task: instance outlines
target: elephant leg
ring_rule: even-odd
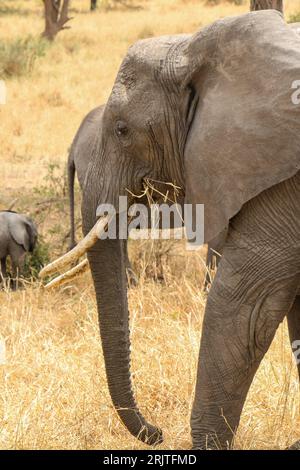
[[[300,348],[300,296],[298,295],[295,300],[289,312],[287,317],[289,334],[291,345],[294,353],[298,352]],[[300,380],[300,355],[297,355],[296,359],[297,363],[298,373]]]
[[[11,252],[12,270],[12,289],[15,290],[19,287],[20,283],[20,277],[22,274],[24,267],[25,258],[26,254],[25,250],[21,247],[18,246],[18,250],[17,248],[12,254]]]
[[[299,175],[266,191],[247,203],[231,222],[221,262],[213,284],[209,293],[205,313],[199,358],[196,388],[191,420],[192,435],[194,448],[227,448],[231,446],[249,388],[261,361],[268,349],[279,325],[291,308],[297,293],[300,277],[300,208],[297,202],[300,198],[300,172]]]

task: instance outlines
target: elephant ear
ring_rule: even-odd
[[[16,243],[24,248],[25,251],[32,251],[32,242],[33,242],[31,234],[31,229],[29,221],[24,217],[20,215],[16,214],[16,217],[10,218],[9,223],[9,229],[11,236]]]
[[[184,155],[185,175],[186,203],[194,204],[204,204],[205,243],[214,238],[227,224],[230,219],[240,210],[243,204],[264,190],[294,175],[300,169],[300,107],[293,104],[292,97],[293,92],[292,85],[294,81],[300,79],[300,39],[296,32],[287,26],[280,13],[273,11],[260,11],[221,20],[192,37],[185,50],[184,61],[186,65],[184,86],[192,85],[198,96],[198,103],[186,142]]]

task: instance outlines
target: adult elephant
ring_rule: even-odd
[[[230,223],[222,260],[208,297],[202,335],[196,389],[191,421],[194,448],[226,448],[231,444],[252,379],[275,334],[277,327],[295,303],[300,280],[300,108],[291,101],[292,83],[300,77],[300,38],[285,23],[281,14],[274,11],[262,11],[220,20],[192,36],[170,36],[140,41],[130,49],[121,67],[104,112],[102,131],[98,138],[85,183],[82,209],[85,238],[71,253],[44,270],[43,275],[51,273],[87,249],[95,287],[108,384],[114,405],[128,430],[142,441],[152,444],[162,441],[161,431],[146,421],[138,409],[132,392],[130,369],[130,349],[123,241],[116,239],[99,240],[99,236],[111,219],[103,217],[95,224],[97,207],[104,202],[118,207],[119,195],[139,194],[146,178],[173,183],[182,188],[187,204],[205,204],[205,241],[212,240]]]

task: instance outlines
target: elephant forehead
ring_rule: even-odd
[[[147,77],[151,78],[159,71],[163,69],[170,62],[176,60],[175,55],[178,47],[182,46],[192,35],[179,34],[181,35],[164,36],[140,40],[130,47],[126,56],[121,65],[116,82],[116,87],[118,92],[122,85],[129,89],[134,88],[137,84],[139,79]]]
[[[128,52],[128,56],[138,64],[152,63],[158,60],[164,60],[168,55],[170,48],[181,44],[192,36],[189,34],[179,34],[177,35],[172,35],[162,36],[140,40],[138,41],[130,47]]]
[[[161,106],[158,106],[157,99],[154,99],[155,94],[154,87],[142,81],[138,81],[135,86],[129,87],[121,83],[114,87],[108,102],[107,107],[109,111],[109,115],[114,118],[119,117],[117,118],[134,121],[138,120],[140,125],[147,118],[153,115],[157,116],[162,111]]]

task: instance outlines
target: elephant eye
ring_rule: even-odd
[[[118,121],[116,124],[115,131],[117,135],[117,136],[122,137],[128,134],[128,128],[126,124],[122,121]]]

